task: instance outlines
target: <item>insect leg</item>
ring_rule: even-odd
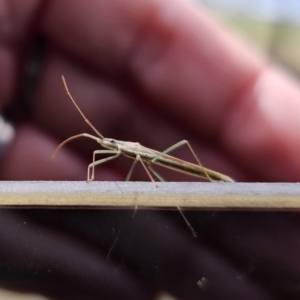
[[[135,166],[138,161],[139,160],[135,159],[126,177],[125,181],[129,181],[133,172]]]
[[[197,237],[197,233],[196,232],[189,221],[188,220],[184,214],[182,210],[178,205],[177,208],[179,212],[183,218],[185,222],[191,231],[193,236],[194,237],[196,238]],[[149,165],[149,169],[156,177],[157,178],[161,181],[163,182],[165,181],[162,177],[162,176],[152,169],[151,165]]]
[[[150,173],[148,169],[141,158],[140,155],[137,155],[135,160],[126,178],[126,181],[130,179],[132,172],[137,162],[140,161],[146,172],[151,180],[155,185],[157,188],[157,185],[155,181]],[[133,218],[137,212],[138,208],[138,206],[135,206],[134,212],[132,216]]]
[[[121,151],[111,150],[97,150],[93,152],[93,161],[90,165],[89,163],[88,169],[87,182],[94,180],[94,172],[95,166],[99,165],[110,160],[117,158],[121,153]],[[98,154],[111,154],[109,153],[114,153],[115,155],[102,159],[95,161],[95,156]],[[92,167],[92,174],[90,177],[90,170]]]
[[[160,175],[157,171],[153,170],[151,164],[148,165],[149,170],[153,173],[158,180],[162,182],[165,182],[164,178]]]
[[[153,158],[152,162],[154,162],[159,158],[161,157],[165,154],[169,153],[174,150],[181,147],[181,146],[186,145],[190,148],[189,149],[193,155],[196,160],[198,164],[202,169],[204,173],[209,181],[213,182],[213,181],[209,175],[206,170],[200,162],[200,161],[196,155],[192,148],[187,140],[183,140],[173,145],[162,152],[158,154],[158,155]]]
[[[136,159],[140,161],[146,172],[151,180],[155,185],[157,188],[157,185],[154,179],[150,173],[148,169],[141,158],[140,155],[139,156],[138,154]]]
[[[140,161],[147,174],[152,182],[157,186],[154,179],[150,173],[147,167],[141,158],[141,156],[139,155],[137,155],[135,160],[127,176],[126,175],[126,180],[127,182],[130,178],[132,174],[134,168],[137,162]]]
[[[182,210],[178,205],[177,208],[179,212],[183,218],[185,222],[191,231],[194,238],[195,238],[199,237],[197,235],[197,233],[194,229],[191,224],[188,220],[184,214]]]

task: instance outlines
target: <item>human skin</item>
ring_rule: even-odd
[[[0,55],[1,73],[0,82],[2,89],[0,101],[3,107],[12,100],[16,83],[17,47],[25,44],[24,33],[34,17],[39,12],[38,27],[47,40],[47,53],[39,79],[39,86],[32,106],[31,117],[18,127],[16,138],[3,159],[1,170],[1,179],[86,179],[86,165],[91,161],[92,151],[98,147],[84,139],[71,143],[61,151],[54,162],[49,159],[57,144],[71,135],[83,132],[92,132],[84,123],[65,93],[61,80],[62,73],[66,78],[71,92],[87,116],[104,136],[124,140],[139,142],[148,147],[162,151],[182,139],[189,140],[202,163],[208,167],[229,175],[238,181],[298,181],[300,176],[299,143],[299,87],[293,80],[273,66],[264,58],[250,50],[225,28],[210,17],[203,9],[181,1],[91,1],[50,1],[40,9],[41,1],[30,1],[25,5],[7,2],[3,20],[8,29],[2,32],[2,45]],[[131,163],[122,160],[98,167],[97,180],[124,180]],[[135,175],[135,179],[148,179],[141,168]],[[187,158],[187,149],[181,157]]]
[[[27,32],[34,19],[37,30],[47,39],[47,49],[30,115],[17,128],[16,136],[1,162],[0,172],[2,180],[85,180],[87,166],[97,145],[86,139],[75,141],[64,147],[54,160],[49,159],[56,146],[67,137],[83,132],[93,132],[86,125],[66,94],[60,76],[65,76],[71,92],[84,112],[105,137],[136,142],[157,150],[163,150],[183,139],[189,140],[202,163],[208,167],[231,176],[238,181],[299,181],[300,176],[298,115],[300,110],[300,92],[297,83],[258,54],[252,51],[202,9],[178,0],[117,0],[103,1],[57,0],[45,2],[32,0],[24,2],[3,2],[0,56],[0,103],[2,109],[14,99],[18,82],[18,50],[28,43]],[[170,212],[142,211],[132,218],[132,211],[78,210],[32,210],[23,211],[0,210],[0,262],[1,287],[39,292],[56,299],[100,299],[121,299],[152,299],[161,289],[181,299],[212,299],[234,299],[274,299],[274,295],[285,300],[286,290],[280,285],[285,280],[299,278],[297,261],[299,222],[296,214],[263,214],[231,212],[186,212],[200,239],[194,239],[177,211]],[[120,159],[97,167],[96,180],[124,180],[132,162]],[[203,277],[207,278],[211,287],[206,292],[199,289],[196,282]],[[149,180],[141,167],[134,174],[134,179]],[[188,150],[183,149],[177,156],[189,159]],[[107,254],[117,238],[116,247],[107,260]],[[168,173],[168,179],[179,180],[179,175]]]

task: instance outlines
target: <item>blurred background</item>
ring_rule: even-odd
[[[246,42],[251,44],[283,68],[287,70],[300,80],[300,0],[284,0],[286,1],[273,0],[185,0],[194,2],[204,6],[214,15],[239,35],[243,37]],[[27,295],[4,290],[0,290],[0,299],[9,299],[13,300],[26,299],[36,299],[42,300],[47,299],[41,296]],[[159,299],[167,299],[162,297]]]
[[[250,1],[246,0],[189,0],[205,6],[209,11],[220,19],[241,36],[250,41],[261,51],[269,56],[282,67],[290,72],[298,78],[300,78],[300,1],[296,0],[287,0],[283,1],[277,0],[254,0]]]

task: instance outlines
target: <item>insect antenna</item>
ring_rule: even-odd
[[[53,153],[51,157],[53,159],[61,148],[66,144],[71,141],[79,138],[84,137],[92,139],[98,142],[99,138],[86,133],[82,133],[82,134],[75,135],[71,137],[70,137],[62,142],[62,143],[59,144]]]
[[[63,83],[65,88],[68,95],[79,112],[82,116],[85,121],[94,131],[99,137],[104,138],[104,137],[92,124],[87,118],[81,110],[75,101],[70,93],[67,85],[64,76],[62,76]]]

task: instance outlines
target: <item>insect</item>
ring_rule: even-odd
[[[158,165],[184,173],[213,181],[233,182],[233,179],[227,176],[207,168],[203,167],[189,143],[189,142],[185,140],[181,141],[161,152],[145,147],[138,143],[134,142],[121,141],[110,138],[106,138],[94,127],[81,110],[70,93],[64,76],[62,76],[64,86],[68,95],[79,112],[85,121],[97,135],[96,136],[86,133],[78,134],[70,137],[58,145],[51,158],[55,157],[56,153],[67,143],[78,138],[83,137],[93,139],[106,150],[95,150],[93,153],[93,161],[89,164],[87,174],[87,182],[94,181],[95,168],[96,166],[119,157],[121,155],[134,159],[133,163],[126,178],[126,181],[130,180],[132,173],[137,162],[140,162],[148,175],[152,182],[156,185],[153,175],[160,181],[165,181],[156,171],[152,169],[152,164]],[[166,154],[186,144],[196,160],[198,164],[194,164],[174,157]],[[96,154],[111,154],[113,155],[102,159],[96,160]],[[183,214],[183,213],[179,207],[177,207],[188,225],[191,229],[191,226]],[[196,234],[192,229],[194,235]]]

